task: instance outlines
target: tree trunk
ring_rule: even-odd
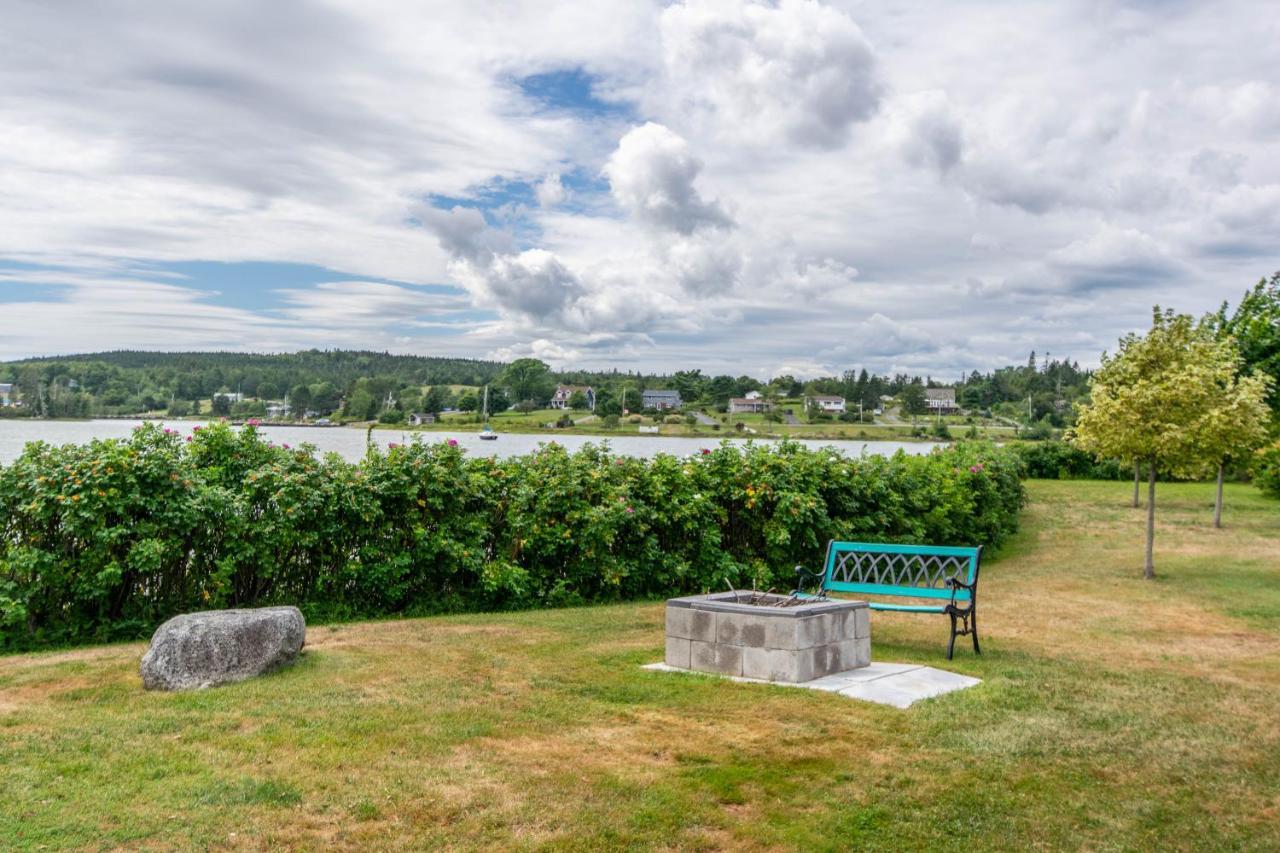
[[[1218,467],[1216,487],[1216,497],[1214,519],[1214,527],[1219,529],[1223,526],[1221,521],[1223,504],[1224,476],[1225,465],[1221,461]]]
[[[1132,506],[1136,508],[1140,507],[1140,461],[1135,459],[1134,468],[1133,497],[1132,502]]]
[[[1146,550],[1144,570],[1144,578],[1152,580],[1155,576],[1153,561],[1153,553],[1155,526],[1155,500],[1156,466],[1153,459],[1149,464],[1148,479],[1148,500]]]

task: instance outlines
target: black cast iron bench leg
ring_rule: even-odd
[[[955,612],[950,612],[951,630],[947,653],[947,660],[953,660],[954,646],[957,634],[957,618]]]

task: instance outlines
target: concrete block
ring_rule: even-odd
[[[853,636],[857,638],[870,638],[871,634],[870,617],[870,612],[869,608],[864,607],[851,612],[854,619],[854,627]]]
[[[705,643],[690,640],[690,655],[689,668],[697,671],[736,676],[742,675],[742,655],[743,647],[739,646]]]
[[[666,611],[666,622],[665,633],[667,637],[675,637],[687,639],[692,639],[692,618],[695,611],[690,608],[667,606]]]
[[[797,682],[797,672],[794,652],[786,650],[742,647],[742,673],[744,677],[761,679],[768,681],[793,683]]]
[[[735,676],[742,676],[742,659],[743,647],[734,645],[718,645],[716,646],[715,671],[721,674]]]
[[[837,614],[824,614],[805,617],[797,619],[797,649],[803,649],[827,644],[844,639],[837,633],[842,621]]]
[[[802,620],[791,618],[775,618],[767,620],[764,646],[770,649],[793,650],[797,649],[798,623]]]
[[[690,639],[706,643],[716,643],[717,618],[718,614],[712,611],[700,610],[691,610],[692,614],[690,619],[689,634]]]
[[[825,674],[815,671],[815,653],[812,649],[797,651],[789,653],[791,657],[791,667],[795,683],[803,683]]]
[[[665,657],[665,663],[671,666],[686,669],[690,668],[691,652],[691,641],[685,638],[668,636],[666,640]]]
[[[808,670],[806,681],[854,668],[853,659],[855,655],[853,648],[848,650],[849,657],[847,661],[844,644],[838,643],[832,643],[810,648],[797,653],[797,658]]]
[[[717,672],[716,663],[716,644],[694,640],[690,644],[690,658],[689,669],[705,672]]]
[[[870,662],[870,638],[845,640],[836,646],[842,667],[840,671],[845,671],[868,666]]]
[[[762,647],[766,645],[768,624],[778,620],[767,617],[745,614],[718,613],[716,624],[716,643],[723,644]]]

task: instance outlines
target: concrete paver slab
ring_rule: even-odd
[[[922,665],[898,663],[873,663],[868,666],[833,674],[802,683],[772,682],[754,678],[713,675],[709,677],[724,677],[736,682],[770,684],[783,687],[795,687],[837,693],[842,696],[904,709],[919,701],[981,684],[980,679]],[[668,672],[689,673],[693,671],[658,663],[642,666],[647,670]],[[709,673],[693,673],[705,676]]]

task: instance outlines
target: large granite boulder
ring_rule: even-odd
[[[208,687],[241,681],[291,663],[303,648],[306,623],[296,606],[255,608],[200,612],[173,617],[158,628],[141,662],[141,675],[146,689],[179,690]]]

